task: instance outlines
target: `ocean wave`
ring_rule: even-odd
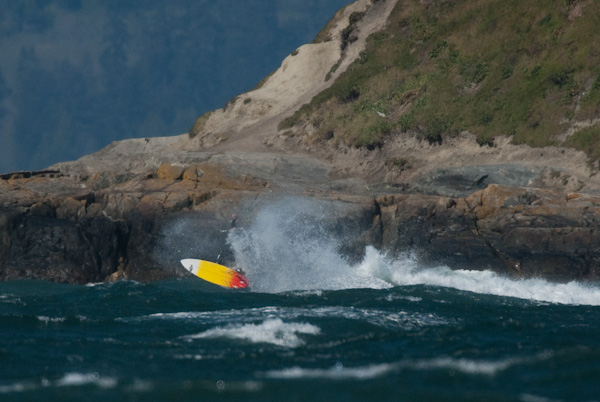
[[[294,348],[301,346],[305,343],[298,335],[318,335],[321,331],[319,327],[306,323],[284,323],[280,318],[275,319],[269,319],[259,324],[249,324],[235,325],[231,324],[223,327],[219,327],[207,330],[198,334],[185,336],[184,339],[193,340],[197,339],[226,338],[247,341],[253,343],[266,343],[284,347]]]
[[[495,361],[477,360],[462,358],[458,359],[445,357],[433,359],[402,362],[401,367],[416,370],[435,370],[444,369],[457,372],[461,372],[465,374],[481,375],[492,376],[516,364],[523,363],[525,359],[517,358],[512,358]]]
[[[68,319],[65,317],[54,317],[40,316],[36,316],[37,319],[42,322],[47,324],[50,323],[55,323],[64,322]]]
[[[156,313],[142,316],[126,317],[121,317],[114,319],[119,322],[130,323],[135,323],[158,320],[175,321],[197,321],[209,324],[216,324],[243,320],[251,320],[262,317],[273,308],[265,307],[266,308],[254,309],[234,310],[198,311],[177,312],[169,313]]]
[[[0,394],[2,394],[19,393],[24,392],[38,388],[39,387],[32,383],[21,382],[23,383],[17,383],[4,385],[0,385]]]
[[[237,265],[244,268],[253,292],[275,293],[305,291],[354,289],[361,288],[390,288],[391,284],[373,275],[365,275],[355,270],[339,252],[343,242],[339,237],[333,234],[323,218],[331,212],[332,204],[325,202],[303,198],[288,198],[266,205],[257,215],[251,225],[242,235],[231,233],[227,240],[233,252]]]
[[[92,384],[97,386],[101,388],[112,388],[116,386],[118,382],[117,378],[107,377],[103,377],[97,372],[87,373],[83,373],[73,372],[71,373],[67,373],[55,383],[58,387],[80,386]]]
[[[37,320],[47,325],[50,324],[55,324],[69,322],[74,323],[92,322],[95,321],[90,319],[85,316],[77,314],[79,315],[71,315],[67,316],[53,317],[41,315],[35,317]]]
[[[243,236],[231,235],[228,239],[238,265],[245,268],[253,292],[274,293],[325,290],[340,290],[361,288],[386,289],[399,286],[424,285],[444,287],[477,293],[518,298],[540,302],[576,305],[600,305],[600,290],[598,286],[579,283],[558,284],[539,279],[528,279],[516,280],[500,276],[490,271],[453,270],[448,266],[432,267],[423,267],[413,255],[408,254],[399,258],[391,258],[371,246],[367,247],[362,262],[352,265],[338,252],[345,242],[325,227],[323,217],[330,213],[330,205],[301,198],[290,198],[266,205],[258,214]]]
[[[206,353],[198,354],[200,353],[197,353],[193,354],[181,354],[173,355],[173,358],[177,360],[193,360],[197,361],[204,360],[213,360],[217,361],[225,358],[225,353],[212,354]]]
[[[23,305],[24,307],[25,303],[21,300],[21,298],[15,295],[9,294],[0,294],[0,303],[5,304],[14,304]]]
[[[452,270],[446,267],[431,269],[424,269],[409,276],[397,275],[397,285],[412,285],[419,284],[445,287],[482,294],[517,298],[527,300],[558,304],[581,305],[600,305],[600,289],[594,286],[576,282],[571,282],[564,284],[550,282],[540,279],[527,279],[515,280],[501,276],[491,271],[480,271]]]
[[[430,313],[425,314],[419,313],[409,313],[402,311],[396,311],[392,312],[378,309],[370,309],[350,307],[323,307],[310,310],[305,313],[316,317],[331,318],[341,318],[367,322],[370,324],[382,327],[387,329],[396,328],[407,330],[413,330],[428,326],[446,325],[451,324],[449,320]]]
[[[343,380],[366,380],[376,378],[398,370],[397,364],[390,364],[384,363],[351,368],[343,366],[340,362],[332,367],[327,369],[320,369],[295,367],[279,370],[274,370],[259,374],[267,378],[278,379],[320,379]]]
[[[372,247],[368,247],[364,261],[357,267],[363,274],[376,276],[396,286],[426,285],[450,288],[481,294],[510,297],[540,302],[574,305],[600,305],[600,289],[597,285],[577,282],[562,283],[555,283],[540,279],[513,279],[502,276],[488,270],[479,271],[475,270],[454,270],[446,266],[428,268],[420,267],[415,258],[408,255],[402,258],[390,259]]]
[[[118,320],[124,322],[136,322],[156,320],[183,320],[198,321],[204,324],[220,325],[235,322],[242,324],[251,324],[257,320],[291,320],[315,318],[335,318],[366,322],[373,325],[388,329],[396,328],[406,330],[414,330],[428,326],[449,325],[455,322],[431,313],[410,313],[402,311],[390,311],[375,309],[340,306],[319,307],[311,309],[290,307],[277,307],[267,306],[263,307],[239,310],[222,310],[207,312],[192,312],[158,313],[141,317],[119,318]]]
[[[297,366],[279,370],[273,370],[260,374],[265,377],[279,379],[311,379],[315,378],[337,380],[367,380],[384,376],[391,373],[398,373],[404,371],[418,371],[447,370],[451,372],[459,372],[469,375],[476,375],[493,376],[515,365],[525,363],[527,359],[512,358],[495,361],[448,358],[442,357],[433,359],[413,360],[407,360],[399,362],[385,363],[354,367],[347,367],[339,363],[328,369],[302,368]]]
[[[20,393],[55,387],[74,387],[90,385],[94,385],[100,388],[106,389],[115,388],[118,384],[118,379],[111,377],[103,377],[97,372],[86,373],[70,372],[71,373],[66,373],[60,378],[54,381],[43,378],[40,382],[17,382],[13,384],[0,385],[0,394],[5,394]]]
[[[401,295],[387,294],[384,299],[388,302],[391,302],[397,300],[406,300],[406,301],[418,303],[423,301],[423,298],[419,297]]]

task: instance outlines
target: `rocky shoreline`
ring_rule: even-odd
[[[204,254],[196,257],[211,259],[231,254],[226,241],[230,215],[241,212],[246,223],[273,200],[288,197],[305,197],[329,203],[329,213],[323,219],[342,241],[339,252],[350,259],[361,259],[366,246],[372,246],[393,256],[411,252],[416,255],[422,266],[446,264],[455,269],[489,270],[514,277],[539,277],[555,281],[597,280],[600,261],[600,227],[597,217],[600,212],[600,196],[582,193],[489,184],[465,197],[403,193],[369,193],[372,189],[355,181],[325,181],[327,172],[316,168],[310,158],[293,160],[298,169],[313,172],[295,180],[289,176],[290,171],[264,170],[262,175],[232,175],[224,165],[208,163],[179,166],[162,163],[156,171],[133,177],[104,173],[85,178],[62,175],[52,172],[27,175],[7,175],[0,182],[0,280],[29,278],[79,284],[107,281],[117,272],[132,280],[150,281],[185,275],[178,265],[181,250],[167,249],[161,243],[166,228],[185,221],[185,242],[179,248],[199,248]],[[293,156],[277,155],[281,164],[289,164]],[[272,161],[276,155],[265,155],[261,162]]]

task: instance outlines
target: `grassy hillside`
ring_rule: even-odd
[[[311,139],[374,149],[381,146],[388,137],[414,133],[433,143],[443,142],[445,138],[466,130],[474,134],[482,145],[490,144],[496,135],[511,135],[514,142],[538,146],[567,144],[584,150],[596,158],[600,158],[600,124],[594,125],[594,119],[600,117],[600,43],[596,34],[600,21],[600,2],[591,0],[450,0],[442,1],[400,0],[392,14],[387,28],[369,38],[366,50],[332,86],[280,125],[281,130],[309,120],[317,130]],[[567,128],[580,127],[572,135],[566,136]]]

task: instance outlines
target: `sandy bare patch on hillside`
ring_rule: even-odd
[[[186,150],[243,151],[263,151],[271,149],[265,143],[273,143],[273,138],[277,136],[277,126],[282,120],[291,115],[303,105],[310,102],[313,97],[331,85],[335,80],[357,57],[364,48],[368,36],[384,27],[391,12],[398,0],[380,1],[372,4],[371,0],[358,0],[336,14],[333,26],[329,32],[331,40],[323,43],[303,45],[283,60],[280,68],[271,75],[260,88],[238,96],[228,104],[226,108],[212,112],[202,132],[195,138],[181,143],[180,147]],[[341,47],[341,31],[349,25],[349,16],[354,12],[366,12],[365,16],[358,26],[357,40],[350,44],[342,54]],[[330,79],[326,80],[327,76],[341,59],[340,65],[331,75]]]

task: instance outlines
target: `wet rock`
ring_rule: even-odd
[[[122,252],[128,231],[126,225],[103,218],[66,219],[28,214],[17,214],[12,217],[2,231],[4,241],[0,257],[0,279],[4,280],[24,278],[32,278],[49,280],[57,282],[76,283],[100,282],[112,272],[116,264],[119,253]]]
[[[541,277],[558,281],[595,279],[600,255],[600,228],[597,217],[600,197],[588,197],[577,202],[581,197],[568,197],[557,191],[491,185],[485,188],[454,204],[444,197],[405,195],[380,198],[383,233],[382,246],[397,253],[412,250],[416,251],[423,262],[430,264],[447,264],[454,268],[491,269],[501,273],[529,277]]]
[[[496,259],[484,240],[478,234],[475,216],[471,211],[458,209],[452,199],[445,197],[407,195],[399,195],[392,197],[383,197],[377,200],[380,204],[383,231],[382,238],[382,247],[396,254],[411,252],[416,253],[424,264],[447,264],[455,268],[489,269]]]
[[[541,277],[559,281],[597,279],[600,260],[600,196],[582,193],[566,193],[556,190],[490,184],[465,196],[407,194],[367,195],[366,187],[354,182],[328,181],[322,166],[310,167],[311,160],[295,157],[288,161],[268,155],[265,159],[221,158],[218,163],[205,162],[179,166],[176,172],[167,174],[174,166],[161,165],[160,174],[141,174],[127,180],[117,172],[102,177],[122,177],[109,187],[97,189],[93,180],[79,176],[41,177],[0,181],[0,279],[35,278],[72,283],[96,282],[124,277],[135,280],[150,281],[186,275],[179,265],[182,249],[200,253],[198,244],[210,245],[200,259],[232,258],[226,240],[230,215],[242,208],[248,220],[271,198],[293,195],[318,199],[330,204],[321,218],[323,226],[339,240],[339,252],[349,260],[360,261],[367,245],[371,245],[393,255],[411,252],[425,265],[446,264],[452,268],[489,269],[512,276]],[[291,168],[286,177],[279,169]],[[175,232],[179,238],[170,240]]]

